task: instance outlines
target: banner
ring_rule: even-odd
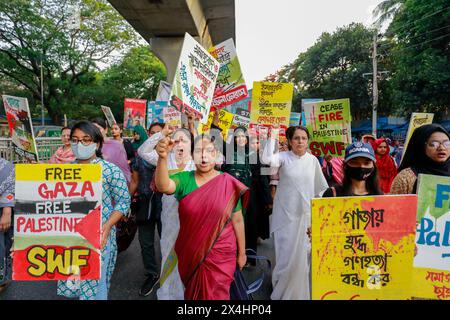
[[[280,128],[280,134],[285,137],[285,132],[289,126],[290,116],[292,104],[293,90],[293,84],[287,83],[261,82],[254,82],[253,89],[253,93],[250,116],[250,127],[255,128],[257,132],[261,131],[261,128],[266,128],[267,130],[278,124]]]
[[[207,123],[216,83],[217,76],[219,71],[220,65],[198,42],[186,32],[183,46],[175,75],[174,81],[170,95],[169,106],[173,107],[184,114],[190,111],[194,112],[203,125]]]
[[[233,39],[229,39],[209,49],[209,53],[220,63],[220,67],[213,98],[211,106],[211,111],[227,106],[244,99],[248,97],[248,92],[237,55]]]
[[[418,202],[417,219],[418,223],[416,235],[416,241],[417,253],[414,258],[414,297],[444,300],[450,300],[450,177],[427,175],[420,174],[418,180]]]
[[[400,195],[398,196],[370,196],[312,199],[312,298],[316,300],[337,300],[406,299],[411,298],[411,281],[414,250],[414,233],[416,221],[415,212],[417,205],[417,195]]]
[[[26,98],[4,95],[2,95],[7,121],[8,121],[10,136],[12,140],[14,151],[19,157],[23,157],[28,161],[39,161],[31,119],[28,102]]]
[[[147,100],[135,99],[125,98],[124,105],[124,129],[133,129],[135,125],[140,125],[145,127],[145,120],[147,104]]]
[[[102,169],[100,164],[70,164],[65,165],[41,164],[18,165],[16,167],[16,204],[14,210],[14,237],[13,280],[55,280],[76,279],[83,280],[100,279],[101,256],[100,243],[102,222],[101,218],[102,202]]]
[[[229,131],[231,128],[233,123],[234,115],[224,109],[220,109],[222,110],[219,110],[219,121],[218,126],[222,131],[222,135],[225,141],[227,139]],[[208,121],[206,125],[204,125],[200,123],[198,127],[198,131],[200,134],[204,133],[209,132],[214,116],[214,112],[210,112],[208,119]]]
[[[156,101],[163,101],[167,102],[170,98],[170,94],[172,86],[171,85],[171,84],[164,81],[160,81],[160,82],[157,94]]]
[[[172,107],[167,107],[163,109],[164,124],[165,123],[166,124],[174,130],[181,128],[182,128],[181,115],[181,113],[176,109]]]
[[[253,90],[251,89],[249,90],[248,91],[248,97],[244,99],[234,103],[233,104],[226,107],[224,108],[228,111],[234,114],[237,114],[237,109],[242,109],[250,111],[251,109],[252,92]]]
[[[112,125],[117,123],[112,112],[110,108],[106,106],[101,106],[101,108],[108,122],[110,127],[112,127]]]
[[[434,115],[433,113],[413,113],[411,117],[409,125],[405,142],[404,146],[404,150],[402,155],[402,159],[403,161],[403,157],[406,152],[409,141],[414,131],[418,128],[425,125],[433,123]]]
[[[309,104],[305,104],[305,111],[306,125],[310,134],[310,146],[311,153],[315,156],[324,156],[328,154],[342,159],[345,155],[345,150],[348,145],[352,143],[351,132],[351,124],[350,103],[349,99],[339,99],[313,103]]]
[[[300,113],[291,112],[290,117],[290,126],[299,126],[302,119],[302,114]]]

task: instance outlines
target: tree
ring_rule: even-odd
[[[389,28],[390,40],[394,45],[391,50],[392,70],[391,91],[397,114],[405,114],[418,111],[439,113],[444,116],[450,106],[450,49],[449,45],[450,39],[450,8],[448,0],[435,0],[431,1],[421,0],[406,0],[403,9],[395,17]]]
[[[375,24],[379,30],[380,26],[389,20],[394,18],[402,9],[404,5],[405,1],[406,0],[384,0],[376,6],[373,12],[374,17],[378,18],[377,19],[374,24]]]
[[[152,53],[147,45],[140,46],[131,48],[126,54],[121,61],[113,65],[101,73],[101,78],[99,82],[99,88],[96,95],[97,103],[110,106],[113,112],[119,120],[123,118],[123,103],[125,97],[151,100],[155,100],[160,81],[166,78],[166,71],[164,66],[160,60]]]
[[[54,123],[60,123],[63,113],[71,114],[80,109],[74,108],[75,104],[81,102],[76,95],[96,82],[96,68],[99,63],[109,63],[113,57],[112,53],[117,52],[136,43],[137,37],[135,32],[111,6],[104,0],[81,0],[80,6],[82,21],[80,29],[70,29],[67,24],[71,12],[67,10],[68,6],[80,2],[75,0],[9,0],[0,2],[0,75],[25,88],[36,102],[41,100],[40,83],[40,66],[42,62],[44,83],[44,102],[46,110]],[[85,106],[89,105],[89,101],[84,101],[80,104]]]
[[[294,105],[297,110],[302,98],[323,98],[327,100],[342,98],[350,98],[352,114],[355,119],[368,118],[371,112],[372,100],[370,77],[365,79],[362,74],[372,72],[372,62],[370,55],[374,30],[367,29],[364,25],[355,23],[338,29],[333,33],[323,33],[314,45],[305,52],[300,54],[295,61],[278,72],[278,80],[295,83],[298,93],[294,99]],[[380,112],[384,111],[387,105],[385,96],[381,93],[380,100]],[[379,85],[383,87],[385,80]]]

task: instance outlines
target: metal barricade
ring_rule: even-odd
[[[43,137],[41,138],[36,138],[36,145],[39,157],[40,162],[46,163],[56,151],[60,147],[62,146],[62,142],[60,137]],[[12,162],[17,163],[22,163],[27,162],[15,154],[12,143],[11,138],[0,138],[0,157]]]

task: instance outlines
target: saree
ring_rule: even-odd
[[[178,267],[180,276],[185,288],[185,300],[230,300],[230,287],[233,280],[236,267],[236,257],[237,249],[236,238],[231,220],[233,211],[240,197],[244,195],[243,200],[243,207],[247,206],[248,198],[247,187],[231,176],[225,173],[218,176],[207,183],[186,195],[179,203],[180,230],[175,245],[175,250],[178,260]]]

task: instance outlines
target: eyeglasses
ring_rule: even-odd
[[[442,145],[445,149],[449,149],[450,147],[450,140],[446,140],[441,142],[439,141],[431,141],[427,143],[428,147],[435,149],[437,149]]]
[[[86,146],[92,143],[92,138],[88,137],[84,137],[80,140],[76,138],[73,138],[70,140],[72,144],[78,144],[80,142],[85,146]]]

